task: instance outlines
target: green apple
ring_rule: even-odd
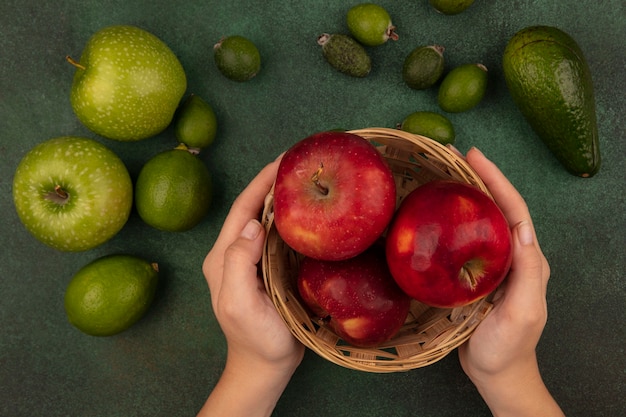
[[[47,140],[37,145],[26,154],[18,165],[13,182],[13,200],[20,220],[35,237],[47,245],[62,251],[82,251],[98,246],[113,237],[124,225],[129,217],[133,200],[133,186],[128,170],[120,158],[106,146],[92,139],[67,136]]]
[[[187,87],[187,81],[183,67],[169,47],[153,34],[134,26],[116,25],[101,29],[90,38],[78,63],[70,57],[66,59],[76,67],[70,97],[71,105],[79,120],[95,133],[108,138],[123,141],[136,141],[156,135],[165,129],[171,122],[177,107]]]

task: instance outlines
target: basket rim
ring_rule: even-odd
[[[454,153],[451,149],[440,143],[423,135],[407,132],[397,128],[373,127],[357,129],[347,131],[347,132],[361,136],[368,140],[387,140],[391,137],[395,139],[408,141],[418,146],[424,150],[432,153],[443,160],[447,163],[458,168],[462,172],[467,174],[462,176],[462,179],[476,186],[492,198],[494,198],[484,182],[473,168],[464,158]]]

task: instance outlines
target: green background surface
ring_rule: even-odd
[[[324,61],[315,38],[323,32],[346,32],[345,13],[355,1],[200,1],[66,0],[49,2],[4,0],[0,5],[0,202],[2,209],[0,271],[0,416],[188,416],[196,414],[219,376],[225,360],[225,341],[211,310],[209,293],[201,271],[201,262],[214,241],[231,202],[259,169],[296,141],[316,131],[336,128],[393,127],[414,110],[436,110],[436,89],[416,92],[403,85],[400,69],[405,56],[416,46],[437,43],[446,47],[447,69],[468,62],[481,62],[489,68],[489,90],[482,104],[467,113],[449,115],[457,131],[457,145],[463,152],[476,145],[500,166],[527,200],[553,274],[548,288],[549,320],[537,350],[546,383],[568,416],[625,416],[626,358],[625,160],[626,12],[623,0],[539,1],[535,0],[479,1],[458,16],[437,15],[425,0],[382,1],[398,27],[400,41],[370,50],[374,68],[366,79],[352,79],[331,69]],[[139,143],[121,143],[98,137],[79,124],[68,102],[73,69],[63,58],[68,54],[78,58],[88,38],[104,25],[135,24],[161,37],[178,55],[188,75],[189,89],[213,105],[219,121],[218,139],[202,157],[216,178],[216,197],[209,216],[194,230],[176,235],[151,229],[134,214],[121,233],[101,247],[82,253],[62,253],[46,247],[32,237],[18,220],[11,198],[12,175],[21,157],[34,145],[53,136],[81,135],[98,139],[121,156],[134,178],[149,157],[176,144],[171,130]],[[603,167],[595,178],[582,179],[569,175],[539,141],[514,106],[502,78],[501,55],[508,40],[518,29],[537,24],[555,25],[571,34],[580,44],[591,66],[596,94]],[[275,410],[275,416],[486,416],[490,413],[458,364],[456,352],[428,367],[404,373],[377,375],[344,369],[308,352]],[[159,262],[163,274],[156,300],[146,317],[127,332],[106,339],[86,336],[67,323],[63,307],[63,292],[73,273],[98,256],[117,252],[132,253]],[[255,41],[264,59],[261,73],[249,83],[236,83],[221,77],[213,62],[211,45],[227,34],[240,34]]]

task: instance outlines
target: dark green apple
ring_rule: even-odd
[[[79,62],[67,58],[76,68],[70,96],[72,107],[81,122],[94,132],[108,138],[123,141],[136,141],[156,135],[165,129],[171,122],[177,107],[187,87],[185,72],[179,60],[167,45],[154,35],[140,28],[124,25],[117,25],[103,28],[93,35],[87,43]]]
[[[98,246],[113,237],[124,225],[129,217],[133,200],[133,188],[131,179],[126,167],[120,158],[107,147],[92,139],[68,136],[48,140],[37,145],[26,154],[18,165],[13,182],[13,199],[20,220],[35,237],[47,245],[62,251],[82,251]]]

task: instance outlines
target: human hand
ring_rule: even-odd
[[[213,247],[204,260],[203,269],[210,291],[213,310],[226,338],[228,347],[226,367],[220,380],[199,415],[221,416],[254,415],[268,415],[303,357],[304,347],[293,337],[270,300],[258,275],[258,264],[262,254],[265,232],[258,219],[266,196],[270,190],[275,178],[279,161],[277,160],[265,167],[235,200]],[[253,414],[243,414],[253,409]]]
[[[543,255],[536,239],[532,221],[526,203],[518,192],[493,163],[485,158],[476,148],[467,153],[467,161],[483,180],[507,219],[512,229],[513,247],[513,259],[510,272],[504,283],[495,294],[493,310],[478,327],[467,344],[463,345],[459,352],[462,365],[469,377],[499,373],[518,362],[534,361],[535,349],[547,319],[546,291],[550,270],[546,259]]]
[[[523,198],[497,167],[478,150],[474,148],[467,153],[466,160],[483,180],[507,219],[512,230],[513,258],[510,271],[502,286],[495,292],[492,310],[476,329],[468,341],[458,349],[461,366],[473,382],[495,415],[534,415],[561,416],[561,412],[543,384],[537,364],[535,350],[547,320],[546,290],[551,269],[538,243],[528,208]],[[541,408],[542,414],[532,413]]]

